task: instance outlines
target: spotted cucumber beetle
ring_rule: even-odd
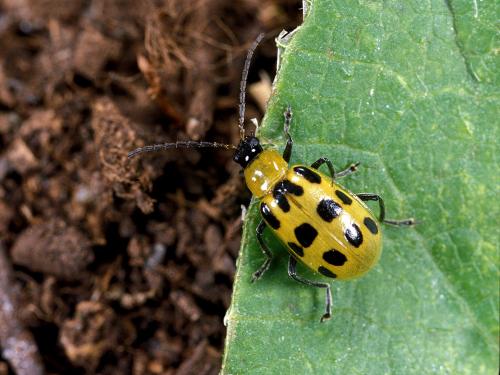
[[[306,279],[297,274],[296,267],[298,260],[312,270],[326,277],[342,280],[351,279],[362,275],[375,266],[381,254],[382,234],[379,228],[380,222],[398,226],[410,226],[415,224],[414,219],[396,220],[385,220],[385,208],[383,199],[377,194],[368,193],[354,194],[337,183],[337,179],[350,175],[356,171],[359,163],[354,163],[341,172],[336,172],[332,163],[328,158],[320,158],[309,166],[303,165],[289,166],[293,143],[289,130],[292,119],[292,111],[289,105],[284,112],[284,133],[287,139],[283,155],[272,149],[263,149],[258,138],[252,135],[245,135],[244,122],[246,83],[251,59],[255,49],[263,37],[262,33],[249,49],[243,70],[240,88],[239,120],[240,140],[238,146],[209,142],[199,142],[189,141],[151,145],[136,149],[128,154],[129,158],[141,153],[176,148],[223,148],[236,150],[232,159],[243,168],[246,185],[251,192],[260,202],[260,211],[262,218],[256,230],[256,236],[266,259],[260,268],[253,274],[252,281],[258,280],[269,268],[273,255],[263,238],[264,229],[270,228],[286,247],[290,254],[287,274],[296,281],[306,285],[326,289],[325,311],[320,322],[330,319],[332,301],[330,284]],[[378,201],[380,211],[378,219],[365,204],[364,201]],[[326,176],[318,170],[323,164],[327,166],[330,176]]]

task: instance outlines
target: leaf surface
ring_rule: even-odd
[[[271,268],[256,284],[249,281],[264,259],[255,237],[255,229],[260,219],[256,204],[252,203],[246,218],[231,308],[227,315],[228,330],[222,374],[427,374],[496,374],[498,370],[499,301],[498,200],[498,120],[499,112],[496,10],[495,1],[345,1],[315,0],[303,24],[285,47],[274,92],[260,131],[261,141],[282,149],[284,138],[282,132],[283,112],[287,104],[292,105],[294,115],[291,132],[294,140],[292,163],[311,163],[323,155],[331,159],[338,170],[355,161],[361,161],[360,171],[340,182],[352,191],[378,193],[385,199],[388,218],[416,217],[421,223],[411,230],[384,226],[384,249],[380,263],[364,277],[353,281],[333,281],[333,317],[331,321],[319,324],[324,307],[324,291],[298,284],[287,277],[288,253],[269,232],[265,237],[275,255]],[[327,280],[299,266],[299,273],[311,279]]]

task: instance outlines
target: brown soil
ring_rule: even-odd
[[[204,140],[235,144],[238,140],[237,113],[239,78],[247,48],[259,32],[266,31],[266,40],[258,49],[248,83],[259,81],[259,70],[274,75],[275,57],[274,37],[284,28],[291,29],[298,24],[300,1],[274,0],[147,0],[0,0],[0,374],[218,374],[226,329],[221,321],[229,305],[241,230],[240,205],[248,203],[250,197],[243,184],[239,170],[228,150],[176,150],[127,159],[127,152],[139,146],[160,141]],[[257,102],[247,102],[247,118],[262,116]]]

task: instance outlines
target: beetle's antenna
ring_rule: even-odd
[[[132,158],[139,154],[177,148],[213,148],[236,149],[238,148],[233,145],[224,144],[212,142],[179,141],[173,143],[166,143],[150,145],[138,148],[128,153],[128,158]],[[243,70],[240,84],[239,107],[239,120],[240,138],[243,139],[245,135],[244,123],[245,109],[245,103],[247,79],[251,61],[255,50],[264,37],[264,33],[260,33],[256,39],[248,50]]]
[[[206,142],[184,141],[178,141],[174,143],[168,143],[149,145],[142,147],[136,149],[128,153],[128,158],[132,158],[137,155],[148,152],[155,152],[175,148],[217,148],[232,149],[236,149],[236,146],[232,145],[224,144],[213,142]]]
[[[245,105],[246,87],[247,81],[251,60],[255,50],[264,37],[264,33],[260,33],[251,46],[247,53],[240,84],[239,107],[239,120],[240,138],[243,139],[245,135],[244,123],[245,109]]]

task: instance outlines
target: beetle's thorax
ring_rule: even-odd
[[[256,198],[260,198],[270,192],[276,183],[285,178],[289,166],[278,152],[274,150],[264,150],[245,168],[244,172],[246,184],[249,189]]]
[[[244,169],[245,180],[248,188],[256,198],[260,198],[271,191],[271,190],[276,183],[284,178],[288,169],[288,164],[278,152],[274,150],[263,150],[257,137],[248,136],[241,140],[235,153],[233,160],[242,166]]]

